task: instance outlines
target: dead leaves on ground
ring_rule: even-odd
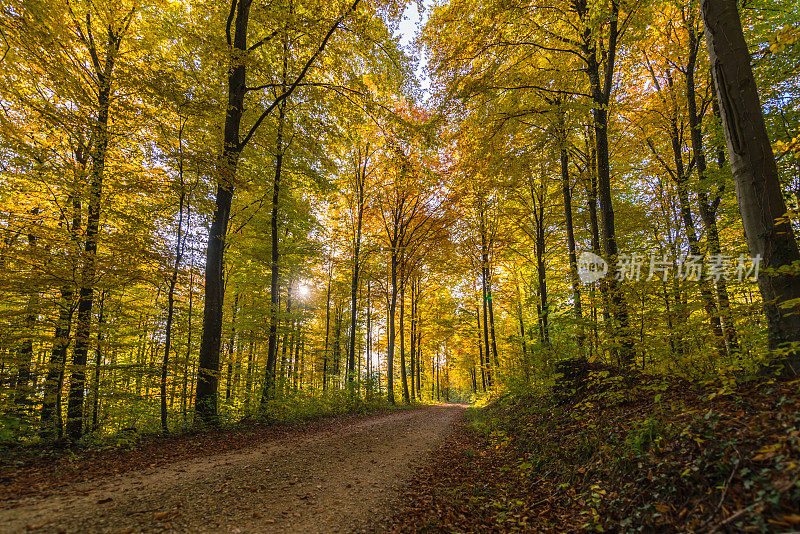
[[[785,531],[800,528],[800,384],[764,380],[722,390],[698,387],[681,381],[642,376],[633,381],[617,381],[594,390],[590,388],[571,398],[528,397],[507,399],[484,410],[471,426],[463,422],[449,439],[416,474],[398,501],[399,512],[390,520],[389,532],[634,531],[689,531],[698,532]]]

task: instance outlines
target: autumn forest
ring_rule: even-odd
[[[696,403],[700,423],[708,404],[762,395],[800,403],[792,387],[800,371],[800,254],[797,243],[800,176],[800,8],[791,0],[445,0],[411,3],[388,0],[8,0],[0,8],[0,442],[12,457],[41,450],[129,446],[154,436],[273,427],[346,414],[446,413],[461,426],[450,439],[512,454],[474,469],[492,470],[505,461],[528,482],[545,473],[546,441],[574,423],[576,414],[603,405],[584,468],[589,473],[609,444],[600,429],[616,411],[640,401],[613,397],[648,393],[647,405],[659,414],[631,424],[619,446],[645,456],[685,437],[673,425]],[[469,505],[425,519],[434,531],[619,529],[618,506],[584,477],[578,493],[575,462],[550,489],[592,511],[558,512],[555,498],[536,524],[523,504],[543,496],[507,497],[511,511],[469,514]],[[796,483],[734,516],[743,462],[700,485],[726,487],[682,516],[680,503],[630,523],[699,531],[724,530],[749,517],[760,530],[800,524]],[[424,483],[420,482],[389,530],[422,531]],[[766,461],[780,458],[758,434],[750,445]],[[168,531],[180,517],[147,513]],[[489,405],[463,414],[451,403]],[[791,442],[783,458],[800,457],[796,437]],[[766,523],[766,502],[783,512]],[[677,459],[674,477],[691,477]],[[736,442],[720,458],[744,448]],[[489,461],[469,455],[462,462]]]

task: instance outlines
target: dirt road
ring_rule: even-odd
[[[445,405],[366,418],[332,430],[324,429],[301,436],[288,436],[229,453],[181,461],[159,468],[134,471],[76,486],[48,497],[27,497],[9,504],[14,507],[0,510],[0,532],[99,532],[118,533],[159,532],[350,532],[370,529],[386,514],[396,489],[411,472],[409,466],[422,461],[449,431],[451,424],[464,411],[462,406]]]

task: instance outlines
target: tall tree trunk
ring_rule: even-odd
[[[194,253],[192,252],[190,261],[189,294],[189,300],[187,314],[187,341],[184,366],[184,376],[181,400],[181,406],[183,421],[186,422],[187,418],[187,406],[189,402],[189,395],[192,393],[188,389],[189,376],[192,347],[193,323],[193,297],[194,293],[193,289],[194,273]],[[187,214],[187,226],[191,225]]]
[[[691,210],[688,194],[688,179],[686,175],[682,157],[682,148],[675,116],[672,117],[670,128],[670,134],[675,170],[674,180],[678,191],[681,218],[683,222],[691,255],[702,256],[699,241]],[[710,282],[702,277],[698,281],[701,298],[709,320],[716,343],[717,351],[722,357],[726,353],[724,337]]]
[[[106,55],[102,68],[93,42],[90,47],[98,85],[98,116],[95,126],[95,145],[91,151],[92,167],[90,178],[87,221],[84,244],[84,251],[80,285],[75,341],[68,399],[66,431],[69,437],[74,440],[79,439],[83,432],[86,362],[90,342],[91,320],[97,264],[97,254],[103,181],[109,140],[108,124],[112,95],[112,77],[121,39],[121,31],[109,30]],[[89,26],[91,21],[87,19]]]
[[[545,253],[546,242],[545,237],[545,208],[544,204],[546,193],[544,189],[544,179],[542,175],[541,188],[538,192],[535,185],[531,182],[531,197],[533,205],[532,212],[536,228],[535,251],[537,266],[539,304],[538,306],[540,321],[540,341],[543,347],[548,348],[550,344],[549,307],[546,278]]]
[[[441,388],[439,368],[440,356],[440,351],[437,347],[436,356],[435,376],[436,378],[436,398],[438,402],[440,399],[440,394]]]
[[[406,283],[405,264],[406,261],[404,257],[402,260],[400,287],[400,323],[399,327],[400,341],[400,359],[401,377],[403,402],[410,405],[410,397],[408,385],[406,364],[405,351],[405,343],[404,322],[405,316],[404,312],[405,300],[405,287]]]
[[[525,322],[524,317],[524,297],[519,282],[518,274],[515,272],[515,282],[518,299],[518,318],[520,329],[520,336],[522,352],[522,361],[523,371],[527,382],[530,383],[529,363],[527,346]]]
[[[388,319],[389,325],[387,355],[387,398],[391,404],[395,404],[394,389],[394,358],[395,336],[395,314],[398,292],[398,282],[397,278],[398,258],[397,241],[392,242],[391,263],[391,272],[390,276],[391,288],[390,302],[388,312]]]
[[[416,290],[417,281],[412,278],[411,289],[410,337],[410,397],[413,401],[416,396],[415,386],[416,378],[415,374],[416,372],[415,360],[416,354],[416,337],[415,327],[416,319],[415,315]]]
[[[483,344],[484,334],[481,327],[480,311],[480,307],[476,306],[476,311],[478,342],[479,356],[481,376],[481,386],[484,393],[487,389],[484,356]]]
[[[613,88],[613,79],[619,30],[619,5],[616,0],[612,0],[607,47],[601,54],[603,63],[598,59],[597,42],[593,33],[592,24],[587,24],[583,37],[583,51],[586,64],[585,71],[589,80],[594,105],[592,110],[596,151],[598,191],[605,253],[611,275],[605,278],[611,305],[611,310],[616,322],[620,364],[631,365],[635,358],[634,342],[630,329],[629,313],[624,292],[616,278],[618,251],[611,191],[608,134],[608,109]],[[590,10],[586,0],[576,0],[576,8],[582,20],[586,20],[590,15]],[[601,80],[601,66],[603,71]]]
[[[419,303],[421,291],[420,285],[422,281],[418,281],[418,285],[416,297],[417,301],[415,304],[415,309],[416,325],[415,329],[416,333],[416,355],[417,360],[416,367],[417,398],[421,399],[421,352],[422,330],[422,323],[419,308]]]
[[[68,347],[70,343],[70,335],[75,307],[74,297],[75,293],[74,285],[70,281],[66,281],[60,289],[59,313],[55,329],[51,354],[48,370],[44,386],[44,395],[41,416],[40,434],[43,439],[50,439],[57,433],[60,438],[62,433],[61,416],[61,399]],[[61,222],[68,230],[69,238],[77,251],[80,246],[78,234],[81,224],[81,201],[76,192],[71,195],[70,202],[72,206],[72,219],[71,224],[64,216]],[[85,177],[86,167],[89,157],[89,153],[85,144],[81,143],[75,151],[76,167],[78,171],[75,176],[76,190]]]
[[[60,410],[60,402],[67,354],[70,341],[70,334],[72,319],[74,312],[74,293],[71,285],[64,285],[61,289],[61,296],[59,306],[59,313],[55,329],[51,355],[44,387],[44,395],[41,413],[40,434],[43,439],[51,439],[57,432],[60,437],[61,431],[60,417],[56,417]]]
[[[224,251],[237,170],[242,147],[239,136],[246,92],[246,62],[242,60],[247,54],[247,35],[251,0],[242,0],[234,4],[236,8],[233,37],[231,38],[231,21],[227,27],[228,44],[232,47],[228,60],[229,68],[227,89],[228,99],[225,120],[222,152],[217,162],[217,186],[215,206],[208,241],[205,274],[205,293],[202,336],[200,345],[198,373],[195,400],[195,410],[199,422],[213,425],[218,423],[217,395],[219,383],[224,291]]]
[[[234,354],[236,334],[236,320],[239,307],[239,293],[237,292],[235,296],[234,303],[232,307],[232,312],[230,336],[228,343],[227,373],[225,397],[225,401],[228,402],[231,396],[233,367],[234,367]]]
[[[491,343],[491,351],[495,373],[499,372],[499,360],[496,339],[495,325],[493,307],[493,295],[491,283],[491,271],[489,267],[487,267],[485,280],[486,280],[487,295],[489,318],[489,327]]]
[[[298,391],[298,380],[300,376],[299,372],[300,364],[301,336],[301,323],[299,319],[296,323],[294,338],[294,353],[292,369],[293,373],[292,380],[292,388],[295,393]]]
[[[750,253],[761,257],[764,270],[758,280],[768,324],[769,348],[773,351],[786,351],[780,357],[787,371],[793,374],[800,372],[800,353],[795,346],[800,340],[800,284],[795,273],[784,271],[795,262],[800,261],[800,256],[782,195],[777,166],[767,133],[755,82],[735,0],[703,0],[702,5],[706,38],[736,190],[737,198]]]
[[[357,217],[354,240],[353,271],[351,283],[351,316],[350,341],[348,349],[347,378],[348,384],[352,389],[354,374],[356,342],[357,298],[359,281],[360,255],[363,214],[365,205],[364,196],[367,168],[369,156],[369,145],[367,145],[362,159],[360,154],[357,162],[356,181],[357,197],[356,201]]]
[[[289,344],[289,338],[292,332],[292,328],[293,322],[291,318],[292,306],[292,301],[291,290],[292,282],[290,278],[288,283],[287,292],[287,300],[284,323],[285,332],[284,330],[281,356],[278,382],[282,390],[285,388],[286,382],[285,370],[286,366],[286,361],[287,347]]]
[[[488,288],[489,280],[488,282],[489,249],[485,219],[485,211],[481,207],[480,218],[481,260],[481,274],[483,301],[483,327],[484,331],[485,363],[487,387],[491,389],[493,384],[492,375],[492,369],[490,347],[492,346],[490,340],[490,330],[489,326],[490,320],[490,301],[491,297]]]
[[[572,285],[574,311],[577,330],[577,342],[579,349],[583,350],[585,339],[583,323],[580,284],[577,268],[577,259],[572,210],[572,196],[570,182],[568,162],[567,137],[564,112],[559,109],[558,133],[562,187],[570,267],[570,274]]]
[[[598,204],[596,146],[594,139],[594,130],[591,126],[588,130],[586,139],[589,158],[588,167],[589,181],[587,189],[587,202],[589,210],[589,217],[592,252],[599,257],[603,254],[601,245],[597,204]],[[603,306],[602,312],[604,324],[604,329],[608,332],[610,324],[610,301],[608,293],[608,288],[605,279],[601,279],[598,284],[600,289]]]
[[[169,281],[167,313],[165,331],[165,345],[161,371],[160,392],[161,399],[160,406],[161,425],[163,434],[168,433],[167,418],[167,401],[166,386],[168,370],[169,356],[171,348],[172,329],[174,313],[175,290],[185,243],[182,233],[183,227],[184,203],[186,199],[186,192],[183,181],[183,150],[182,143],[183,123],[179,128],[178,140],[179,144],[179,174],[181,182],[181,191],[179,197],[179,215],[176,240],[175,257],[172,271]]]
[[[723,188],[719,189],[714,195],[714,199],[710,200],[704,184],[707,183],[707,161],[703,144],[702,125],[702,116],[698,113],[696,97],[695,71],[700,44],[695,28],[694,18],[690,17],[687,23],[687,27],[689,38],[689,57],[686,68],[686,80],[687,108],[690,129],[692,147],[700,184],[698,191],[699,210],[706,231],[708,250],[709,255],[721,255],[721,248],[716,216],[716,212],[720,201]],[[733,321],[726,281],[724,277],[716,281],[716,290],[720,316],[727,349],[731,352],[739,352],[738,336]]]
[[[203,337],[201,343],[196,404],[197,416],[202,422],[215,424],[217,420],[217,394],[219,379],[219,359],[221,343],[223,292],[223,254],[238,162],[241,151],[251,139],[268,115],[277,107],[281,115],[278,122],[281,133],[285,116],[286,102],[293,92],[303,80],[311,66],[323,52],[331,37],[347,16],[357,8],[361,0],[354,0],[347,10],[333,22],[317,49],[308,59],[290,86],[287,82],[288,37],[284,38],[284,63],[282,92],[262,113],[242,140],[239,139],[241,117],[244,109],[244,99],[247,92],[246,79],[247,31],[252,0],[232,0],[226,31],[227,42],[231,49],[229,56],[228,101],[226,112],[223,151],[217,163],[218,184],[215,210],[210,231],[207,255]],[[277,215],[281,158],[277,157],[272,208],[272,244],[271,319],[267,370],[262,395],[262,406],[269,397],[271,388],[274,384],[274,365],[277,354],[277,246]],[[279,134],[277,156],[282,155],[282,138]]]
[[[371,309],[371,281],[367,280],[366,312],[366,329],[367,333],[366,348],[366,369],[369,386],[367,393],[371,394],[372,385],[371,381],[372,377],[372,332]]]
[[[325,338],[323,356],[322,385],[322,392],[327,391],[328,379],[329,349],[330,327],[330,315],[331,293],[332,269],[332,262],[328,271],[328,280],[326,302],[326,316],[325,325],[326,323]]]
[[[98,416],[100,405],[99,401],[100,397],[101,367],[103,359],[103,351],[104,335],[103,326],[104,324],[105,300],[107,296],[107,291],[105,288],[101,293],[98,305],[97,345],[95,349],[95,366],[94,370],[92,400],[93,398],[92,419],[92,423],[91,427],[92,431],[97,431],[99,427],[98,420]]]
[[[279,273],[280,267],[279,262],[278,223],[280,190],[283,156],[283,132],[285,117],[285,101],[280,106],[278,119],[277,144],[274,181],[273,186],[272,207],[270,223],[271,241],[270,324],[268,342],[268,353],[264,385],[262,396],[262,404],[273,396],[276,385],[275,367],[277,363],[278,339],[277,329],[279,318],[278,314],[279,304]]]
[[[343,310],[344,304],[340,304],[336,303],[334,307],[334,333],[333,356],[333,374],[336,379],[335,383],[338,389],[340,387],[339,376],[341,353],[342,330],[343,316]]]
[[[252,328],[249,332],[249,342],[247,366],[246,372],[245,391],[244,406],[245,404],[246,417],[249,417],[251,404],[253,378],[254,356],[254,334]]]

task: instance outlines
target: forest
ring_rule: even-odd
[[[749,442],[758,462],[800,460],[797,382],[800,366],[800,216],[800,6],[792,0],[446,0],[411,3],[395,0],[6,0],[0,7],[0,449],[11,458],[49,451],[111,449],[151,440],[204,438],[350,414],[441,413],[428,405],[473,404],[449,448],[433,454],[437,469],[464,463],[486,460],[453,456],[466,441],[510,454],[505,460],[531,480],[548,476],[538,461],[553,455],[577,416],[596,410],[590,460],[613,446],[600,435],[618,408],[645,401],[659,413],[635,423],[620,443],[647,459],[686,436],[671,426],[694,406],[703,425],[722,401],[739,420],[777,417]],[[710,507],[652,509],[629,525],[696,531],[738,529],[736,521],[751,518],[757,531],[800,525],[800,474],[783,465],[787,487],[731,510],[722,504],[749,491],[742,462],[690,487],[717,488]],[[567,497],[563,479],[551,487],[590,512],[536,524],[527,511],[453,511],[452,520],[413,512],[430,498],[408,495],[391,531],[620,530],[613,502],[584,476],[581,490]],[[782,457],[763,436],[780,433]],[[676,459],[669,476],[692,477]],[[576,463],[558,472],[602,469]],[[725,458],[747,447],[731,440]],[[713,443],[721,429],[701,439]]]

